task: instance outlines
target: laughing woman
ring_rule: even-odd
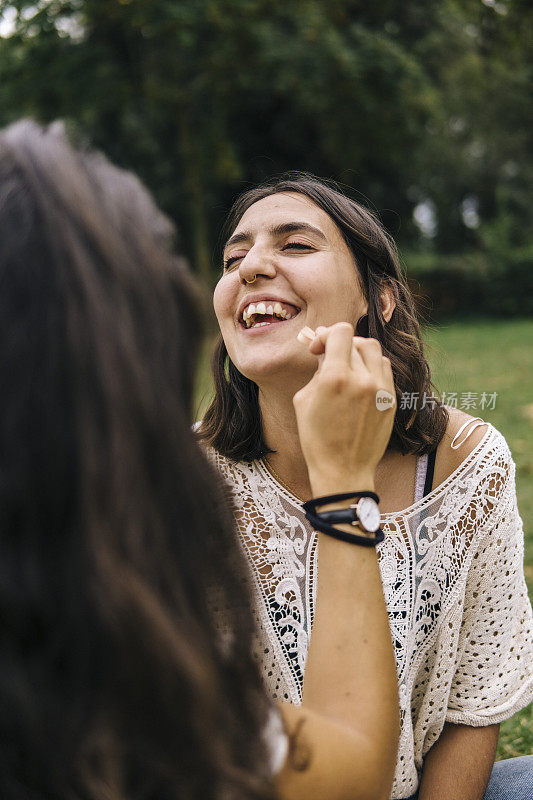
[[[330,185],[306,175],[295,175],[255,189],[239,198],[228,217],[223,273],[213,299],[222,335],[213,358],[216,395],[198,431],[231,487],[242,543],[253,570],[261,635],[256,648],[271,696],[299,705],[315,606],[318,560],[317,536],[301,505],[313,495],[292,399],[310,379],[317,367],[316,356],[296,339],[299,330],[349,321],[361,337],[373,337],[391,362],[398,401],[392,436],[372,478],[379,497],[385,540],[379,547],[379,561],[397,662],[401,717],[400,745],[392,797],[428,800],[532,797],[531,758],[493,765],[500,723],[529,703],[533,696],[531,613],[523,573],[523,533],[516,503],[514,462],[503,436],[490,424],[432,401],[430,375],[413,306],[392,242],[371,214]],[[350,420],[332,411],[340,449]]]

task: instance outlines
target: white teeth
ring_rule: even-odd
[[[242,317],[244,323],[247,328],[256,327],[260,325],[271,324],[268,322],[264,322],[253,324],[253,317],[257,314],[274,316],[283,320],[291,320],[295,315],[283,308],[282,304],[278,300],[274,303],[268,304],[268,302],[261,301],[256,304],[252,303],[244,308]]]
[[[264,321],[263,322],[259,322],[252,325],[253,328],[265,326],[271,324],[271,323]]]

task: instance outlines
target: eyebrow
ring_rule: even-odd
[[[268,233],[272,238],[293,233],[300,232],[309,233],[322,241],[327,243],[327,238],[321,230],[305,222],[292,222],[288,223],[283,223],[269,228]],[[224,247],[224,252],[229,247],[237,244],[250,242],[253,238],[253,233],[246,231],[242,231],[231,236],[226,243]]]

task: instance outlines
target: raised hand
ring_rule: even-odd
[[[294,395],[293,401],[296,413],[301,446],[307,463],[311,485],[315,494],[373,488],[375,470],[384,453],[391,435],[396,407],[396,402],[392,370],[389,359],[383,356],[378,340],[355,337],[353,327],[348,323],[341,322],[327,328],[318,328],[314,339],[309,346],[310,352],[319,357],[319,366],[311,381]]]

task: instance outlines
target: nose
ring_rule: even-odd
[[[260,277],[273,278],[276,274],[276,269],[272,258],[266,253],[258,248],[255,244],[242,260],[239,266],[239,276],[242,284],[247,284],[254,283]]]

